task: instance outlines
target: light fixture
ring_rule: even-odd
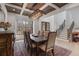
[[[30,18],[34,19],[34,20],[39,18],[44,15],[44,12],[40,10],[37,10],[31,14]]]

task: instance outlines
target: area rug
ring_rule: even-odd
[[[27,49],[26,49],[24,44],[23,41],[18,41],[20,42],[16,42],[14,48],[14,56],[30,56],[30,52],[29,54]],[[54,50],[55,56],[69,56],[70,55],[72,51],[69,50],[65,48],[63,48],[59,46],[55,46],[55,52]],[[49,51],[48,54],[48,56],[53,56],[51,51]],[[41,56],[45,56],[44,53],[43,55],[39,55]],[[35,53],[35,52],[34,51],[34,53]],[[34,54],[34,56],[35,56],[35,55]]]
[[[54,52],[55,56],[69,56],[70,55],[72,51],[69,50],[65,48],[59,46],[55,46]],[[53,53],[51,52],[48,54],[51,55]]]

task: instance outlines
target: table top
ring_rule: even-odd
[[[33,34],[30,34],[30,37],[33,41],[38,42],[46,41],[47,39],[44,37],[39,36],[35,37],[34,36]]]

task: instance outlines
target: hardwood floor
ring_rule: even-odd
[[[18,41],[19,42],[15,42],[14,49],[14,56],[29,56],[30,54],[28,52],[27,48],[25,48],[25,46],[23,42],[21,39],[22,42]]]
[[[25,47],[23,40],[19,40],[21,41],[16,41],[14,47],[14,56],[30,56],[30,53],[28,49],[26,48],[28,47]],[[71,51],[67,49],[57,46],[55,46],[55,56],[66,56],[70,55]],[[40,54],[41,52],[40,56],[44,56],[44,52],[39,49]],[[53,56],[50,50],[48,53],[48,56]],[[33,56],[35,56],[35,49],[33,52]]]

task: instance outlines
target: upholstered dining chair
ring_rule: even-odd
[[[36,46],[34,43],[34,41],[33,43],[30,37],[30,32],[26,32],[26,41],[28,42],[26,42],[28,45],[28,47],[31,53],[29,54],[32,55],[33,50]]]
[[[24,30],[24,43],[26,48],[28,45],[28,41],[27,38],[28,40],[26,32]]]
[[[49,32],[50,31],[40,31],[39,30],[38,35],[41,36],[47,37]]]
[[[14,33],[13,32],[12,39],[12,43],[14,49],[15,40],[16,38]]]
[[[38,31],[38,36],[43,36],[43,31]]]
[[[48,35],[47,42],[44,44],[38,47],[45,52],[45,55],[47,55],[47,52],[51,50],[53,55],[54,55],[54,49],[56,36],[57,32],[49,32]]]
[[[43,36],[47,38],[48,36],[49,31],[43,31]]]

